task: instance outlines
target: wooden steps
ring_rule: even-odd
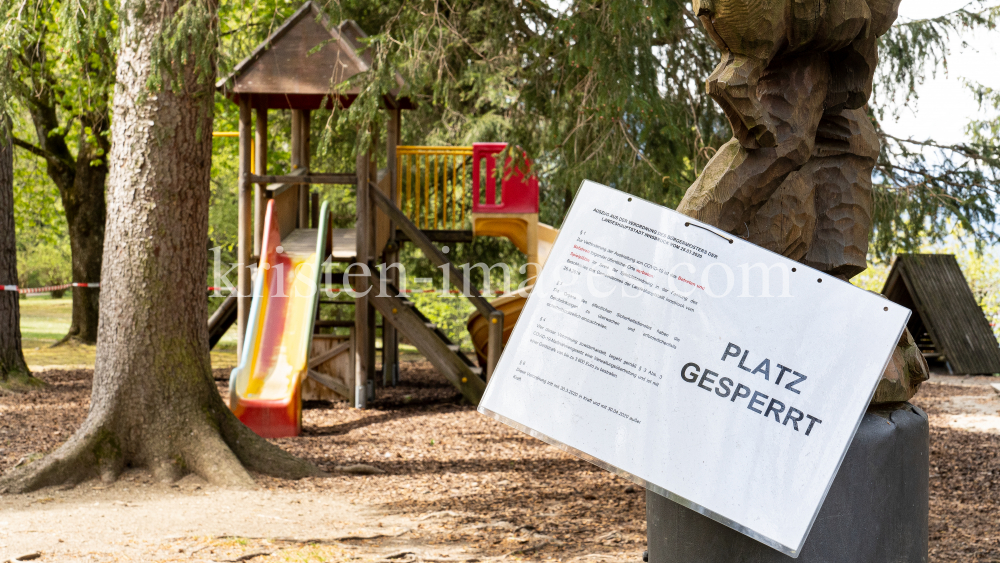
[[[469,402],[477,405],[487,385],[482,376],[482,369],[459,349],[459,345],[451,341],[445,333],[425,316],[414,304],[404,297],[396,297],[398,290],[390,285],[386,297],[375,294],[369,297],[372,304],[382,315],[386,322],[390,323],[417,348],[452,385],[456,387]],[[379,281],[373,276],[373,285]]]

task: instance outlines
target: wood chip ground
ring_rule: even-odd
[[[368,410],[352,410],[342,403],[307,403],[302,437],[275,442],[331,472],[330,478],[289,481],[258,477],[259,491],[221,491],[191,477],[173,485],[152,483],[142,471],[130,471],[115,485],[87,483],[73,489],[0,496],[0,561],[39,551],[42,561],[426,561],[515,561],[640,562],[645,545],[645,493],[641,488],[486,417],[460,402],[459,396],[425,361],[403,363],[401,386],[382,390]],[[984,430],[971,417],[1000,418],[1000,399],[988,383],[962,386],[927,382],[915,400],[931,417],[930,562],[1000,562],[1000,432]],[[87,412],[92,372],[88,370],[46,370],[37,374],[51,385],[23,396],[0,396],[0,471],[51,450],[73,433]],[[385,472],[366,475],[339,471],[360,464]],[[220,391],[224,393],[227,370],[216,370]],[[164,518],[160,527],[146,521]]]

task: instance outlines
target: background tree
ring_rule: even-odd
[[[44,160],[47,174],[58,190],[66,218],[71,251],[73,282],[99,282],[105,223],[105,182],[108,174],[107,155],[109,147],[109,97],[114,84],[115,53],[114,30],[117,25],[111,3],[85,0],[46,0],[42,1],[10,1],[5,15],[18,27],[16,34],[10,34],[8,47],[17,53],[12,58],[12,90],[20,106],[30,117],[34,138],[14,138],[15,146]],[[99,290],[74,287],[72,323],[66,338],[88,343],[96,342],[99,310]],[[93,34],[80,33],[85,28]]]
[[[556,11],[546,3],[503,0],[384,0],[316,0],[336,19],[355,19],[370,33],[380,71],[361,78],[371,85],[391,86],[390,66],[407,78],[406,93],[421,104],[404,119],[404,144],[465,144],[475,141],[513,141],[528,150],[542,179],[542,220],[558,225],[582,177],[588,177],[673,207],[716,149],[732,135],[727,122],[704,92],[704,82],[718,58],[686,1],[616,2],[575,1]],[[884,110],[905,105],[918,90],[927,61],[945,64],[947,39],[965,30],[991,27],[997,10],[978,2],[941,18],[898,22],[882,40],[882,61],[871,115],[882,127],[883,152],[876,177],[876,254],[884,256],[948,234],[947,218],[956,220],[981,240],[992,240],[996,162],[974,141],[941,150],[926,142],[895,139]],[[79,100],[107,100],[117,46],[114,33],[102,37],[100,30],[117,26],[113,5],[96,0],[6,0],[8,16],[21,20],[21,32],[8,42],[20,54],[25,46],[43,45],[47,65],[26,73],[19,57],[16,66],[27,85],[58,83],[56,111],[62,125],[45,135],[64,136],[67,148],[80,145]],[[236,0],[220,5],[220,64],[223,76],[301,4],[274,0]],[[313,167],[336,171],[352,166],[356,138],[361,122],[380,119],[376,96],[366,96],[349,111],[315,112],[314,135],[326,138],[314,144]],[[221,139],[215,143],[209,248],[222,245],[224,261],[235,239],[235,142]],[[453,259],[517,262],[524,259],[506,241],[481,239],[454,249]],[[278,111],[271,117],[270,169],[281,172],[287,166],[287,117]],[[353,216],[353,192],[345,187],[323,187],[323,196],[333,203],[337,226],[350,227]],[[230,101],[216,96],[217,130],[235,130],[236,108]],[[33,122],[22,103],[14,122]],[[39,138],[19,125],[21,141]],[[33,190],[31,203],[18,201],[19,210],[36,203],[38,190]],[[81,23],[93,26],[94,34],[80,35]],[[75,290],[84,297],[97,295],[95,290]],[[408,265],[420,270],[421,259],[410,259]]]
[[[995,30],[1000,7],[996,2],[974,1],[962,8],[935,18],[898,21],[880,41],[880,60],[871,112],[883,147],[875,169],[875,235],[872,248],[885,259],[897,250],[912,252],[929,243],[941,243],[959,231],[974,239],[981,250],[985,244],[999,241],[996,231],[998,194],[1000,190],[1000,151],[995,120],[974,121],[967,126],[968,140],[957,144],[943,144],[935,141],[931,131],[925,139],[905,139],[893,135],[890,120],[900,109],[917,102],[919,87],[930,74],[946,70],[949,40],[974,30]],[[968,84],[982,104],[1000,111],[1000,105],[990,89],[974,84]]]
[[[12,53],[0,47],[0,286],[18,285],[13,186],[14,168],[9,94],[11,77],[9,71]],[[0,388],[17,390],[25,387],[41,385],[41,381],[31,376],[23,355],[20,322],[19,296],[17,292],[0,290]],[[0,46],[11,29],[11,25],[0,25]]]
[[[142,0],[126,0],[120,9],[121,39],[113,112],[108,205],[110,210],[102,275],[104,285],[94,382],[89,413],[81,428],[55,452],[4,477],[3,488],[17,492],[99,476],[113,481],[126,466],[148,467],[158,479],[176,479],[189,471],[220,485],[252,485],[252,480],[243,465],[263,473],[295,478],[320,473],[316,468],[260,438],[236,419],[221,399],[211,375],[204,293],[204,246],[207,236],[217,21],[215,0],[168,0],[156,5]]]
[[[558,11],[545,3],[498,0],[399,0],[380,3],[377,8],[361,2],[328,3],[329,9],[367,22],[380,71],[357,77],[368,84],[367,97],[337,119],[359,123],[381,120],[374,94],[392,85],[391,69],[402,73],[407,82],[404,92],[421,103],[416,122],[428,140],[456,143],[473,140],[508,140],[525,148],[541,167],[543,218],[558,225],[583,176],[673,207],[716,149],[732,136],[728,123],[704,92],[704,82],[719,58],[686,1],[666,0],[635,2],[571,1]],[[978,2],[936,19],[897,22],[880,41],[881,61],[870,115],[880,126],[882,152],[876,175],[876,237],[871,250],[881,257],[950,235],[950,219],[983,241],[996,241],[996,188],[1000,166],[994,149],[975,141],[947,148],[928,140],[899,139],[891,135],[891,126],[884,123],[887,109],[912,100],[928,65],[944,66],[948,38],[972,29],[993,29],[998,7]]]
[[[17,272],[14,218],[13,178],[13,149],[10,132],[10,121],[7,117],[0,102],[0,285],[17,285]],[[0,388],[15,389],[42,383],[31,376],[24,359],[21,339],[19,305],[19,296],[17,292],[0,290]]]

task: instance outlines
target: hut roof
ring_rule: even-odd
[[[236,66],[230,75],[218,81],[216,87],[236,102],[243,96],[249,96],[252,107],[276,109],[315,109],[332,107],[332,99],[338,99],[342,107],[348,107],[360,93],[358,86],[352,85],[333,94],[334,87],[371,68],[372,57],[362,41],[367,36],[353,20],[347,20],[333,27],[328,18],[312,1],[308,1]],[[411,106],[406,99],[396,100],[397,91],[385,94],[385,102],[388,107],[407,109]],[[397,75],[397,84],[403,86],[402,78]]]
[[[913,313],[907,326],[927,358],[945,360],[951,372],[966,374],[987,374],[1000,373],[1000,348],[986,317],[976,300],[954,256],[945,254],[902,254],[895,258],[882,293],[892,301],[910,308]]]

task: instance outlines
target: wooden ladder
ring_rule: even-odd
[[[417,348],[448,381],[460,391],[464,398],[473,404],[477,404],[485,390],[486,384],[482,368],[477,365],[459,349],[459,345],[451,341],[445,333],[433,323],[407,298],[399,296],[399,290],[387,283],[385,294],[381,294],[378,278],[373,275],[370,301],[387,322],[391,324]]]

